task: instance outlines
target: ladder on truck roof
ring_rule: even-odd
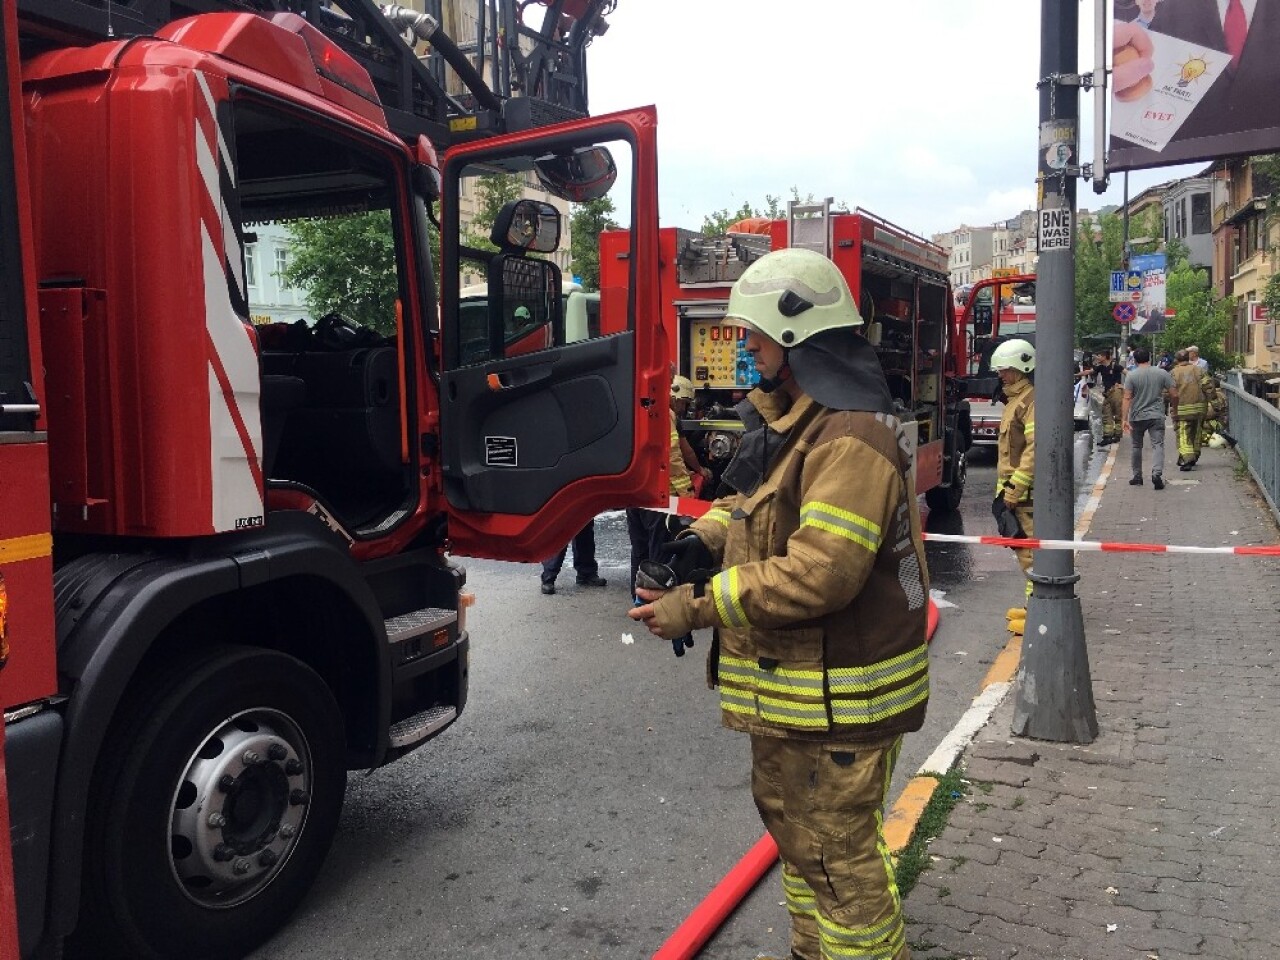
[[[25,54],[47,47],[153,34],[168,23],[189,16],[211,12],[298,13],[363,65],[376,87],[391,129],[408,142],[424,134],[438,147],[587,115],[586,46],[609,27],[604,18],[616,7],[616,0],[423,0],[424,13],[400,4],[377,4],[372,0],[17,0]],[[546,8],[540,29],[524,25],[521,13],[536,3]],[[455,22],[454,32],[471,34],[457,41],[441,28],[447,18]],[[431,51],[420,58],[411,44],[428,41]]]

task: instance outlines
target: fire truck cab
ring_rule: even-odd
[[[1015,337],[1035,342],[1035,274],[1027,274],[982,279],[958,291],[957,304],[967,352],[965,371],[966,394],[970,404],[974,445],[993,450],[997,447],[1003,404],[993,398],[999,385],[998,377],[990,369],[990,354],[1000,342]]]
[[[648,318],[658,315],[656,113],[649,107],[593,118],[555,103],[495,95],[471,68],[467,94],[449,94],[399,34],[409,22],[466,73],[469,62],[429,18],[357,0],[188,0],[105,4],[92,0],[3,0],[0,184],[0,560],[10,651],[0,676],[21,957],[121,958],[237,958],[283,923],[313,881],[336,829],[348,769],[374,768],[407,754],[452,725],[466,705],[469,665],[465,575],[454,554],[529,561],[552,554],[600,510],[654,501],[666,457],[667,344]],[[297,327],[256,327],[249,322],[246,253],[260,225],[356,219],[383,223],[380,265],[391,289],[372,325],[329,311]],[[464,243],[460,202],[479,176],[515,175],[570,203],[612,195],[634,255],[620,280],[612,327],[566,335],[561,269],[547,257],[561,245],[561,214],[551,203],[525,198],[504,205],[484,251]],[[566,41],[559,3],[515,66],[526,89],[565,82],[606,3],[584,0]],[[550,335],[534,349],[511,350],[506,324],[521,308]],[[463,276],[486,278],[486,314],[477,328],[460,304]]]

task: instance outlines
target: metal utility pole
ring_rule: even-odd
[[[1077,72],[1078,0],[1042,0],[1038,185],[1038,225],[1039,257],[1037,276],[1035,535],[1052,539],[1072,540],[1074,523],[1072,382],[1075,303],[1076,178],[1083,173],[1079,160],[1079,89],[1085,82]],[[1091,742],[1098,733],[1081,608],[1077,595],[1073,553],[1063,550],[1038,550],[1029,576],[1034,588],[1028,604],[1012,728],[1015,735],[1062,742]]]

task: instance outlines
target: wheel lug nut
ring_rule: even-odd
[[[272,743],[269,747],[267,753],[270,760],[278,762],[285,759],[287,755],[287,750],[282,744],[276,743]]]
[[[279,858],[277,853],[269,848],[261,852],[258,858],[259,865],[266,867],[271,867],[277,862]]]
[[[216,861],[223,862],[233,859],[234,854],[230,846],[224,843],[219,843],[215,848],[213,852],[213,857]]]
[[[247,859],[240,859],[235,862],[233,869],[234,873],[238,875],[243,875],[249,872],[251,865]]]
[[[290,794],[290,805],[304,805],[309,802],[309,795],[307,791],[300,789],[293,789]]]
[[[278,832],[280,837],[283,839],[290,839],[295,835],[296,829],[292,824],[286,824],[281,825]]]
[[[228,792],[234,788],[236,784],[236,779],[228,774],[224,774],[218,781],[218,787],[223,792]]]
[[[290,776],[295,776],[301,774],[303,771],[303,766],[300,760],[294,759],[289,759],[285,765],[285,771]]]
[[[241,759],[246,766],[252,766],[258,764],[263,761],[260,754],[253,750],[246,750]]]
[[[207,819],[208,826],[216,829],[224,827],[226,823],[226,818],[221,812],[212,812]]]

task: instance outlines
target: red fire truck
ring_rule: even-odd
[[[973,441],[976,446],[994,448],[997,444],[1003,405],[992,398],[998,384],[998,377],[989,370],[990,353],[998,343],[1011,337],[1023,337],[1035,343],[1035,274],[1021,274],[981,280],[959,291],[958,305],[962,310],[960,322],[967,351],[967,393],[971,407]]]
[[[356,0],[3,0],[0,183],[0,563],[10,654],[0,676],[8,786],[19,946],[4,956],[117,958],[234,958],[250,950],[281,924],[309,888],[336,829],[347,772],[400,758],[452,724],[467,701],[466,577],[452,553],[530,561],[551,554],[601,509],[651,500],[666,464],[668,349],[661,327],[636,320],[659,315],[655,112],[650,108],[586,118],[584,52],[613,2],[549,3],[541,30],[518,22],[526,3],[492,3],[503,21],[463,50],[428,16]],[[394,239],[384,264],[396,281],[381,335],[332,313],[301,329],[250,326],[246,258],[258,224],[385,215]],[[624,162],[632,177],[618,198],[632,254],[610,333],[566,338],[561,273],[553,261],[562,221],[553,204],[529,198],[504,205],[490,236],[497,251],[466,247],[460,218],[473,177],[510,172],[569,202],[605,196]],[[487,277],[487,325],[459,319],[461,278]],[[512,316],[553,331],[549,348],[516,355],[507,350]],[[431,56],[419,59],[400,33],[431,41]],[[0,908],[0,945],[14,916]],[[463,78],[465,93],[445,83],[446,70]]]
[[[664,324],[676,334],[672,358],[678,373],[692,379],[700,419],[684,427],[701,434],[701,455],[714,472],[724,468],[732,454],[741,425],[731,412],[734,402],[755,384],[757,375],[745,348],[745,331],[724,320],[730,287],[749,263],[773,249],[802,245],[830,257],[844,274],[867,325],[860,330],[875,345],[901,418],[908,427],[914,424],[916,486],[932,510],[954,510],[960,505],[965,483],[965,454],[971,442],[969,406],[957,377],[966,370],[965,340],[957,323],[945,252],[932,242],[867,211],[835,212],[829,199],[822,204],[789,204],[787,219],[742,222],[723,236],[712,237],[671,227],[660,230]],[[625,231],[601,235],[602,323],[612,314],[610,288],[623,289],[629,259]]]

